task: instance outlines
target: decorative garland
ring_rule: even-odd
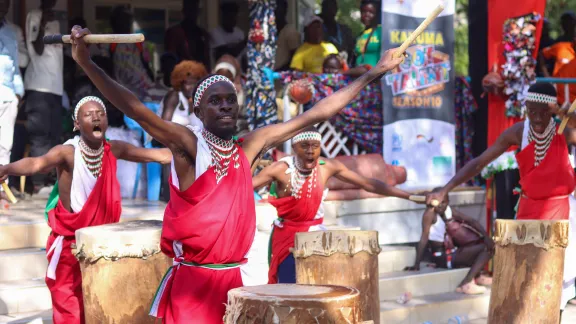
[[[502,75],[505,83],[504,94],[509,96],[506,102],[506,116],[511,117],[524,117],[525,111],[524,104],[528,89],[536,80],[536,75],[535,71],[537,60],[531,55],[534,53],[536,40],[535,36],[536,28],[536,24],[540,21],[541,17],[538,13],[532,13],[521,17],[508,19],[504,24],[503,29],[503,33],[504,55],[506,59],[506,63],[502,66],[503,70]]]

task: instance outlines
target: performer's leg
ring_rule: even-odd
[[[470,271],[462,281],[459,286],[461,287],[468,283],[472,282],[475,277],[480,274],[480,273],[484,267],[489,261],[492,256],[491,252],[489,252],[484,244],[479,244],[460,248],[458,248],[454,255],[453,263],[455,268],[467,267],[471,267]]]
[[[281,262],[278,268],[278,283],[286,283],[284,284],[296,283],[295,260],[291,252],[282,263]]]
[[[65,239],[63,243],[63,248],[56,271],[56,280],[46,278],[46,283],[51,293],[53,309],[53,320],[54,324],[85,324],[80,266],[74,255],[72,254],[70,245],[73,240]],[[47,245],[47,252],[50,248],[57,235],[51,233]],[[48,258],[50,262],[51,256]]]

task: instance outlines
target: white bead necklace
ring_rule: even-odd
[[[223,177],[227,175],[230,162],[234,161],[234,169],[239,167],[239,160],[238,146],[234,144],[234,140],[224,140],[213,134],[205,129],[203,129],[202,134],[208,145],[209,146],[212,158],[211,164],[214,168],[217,183],[219,183]]]
[[[556,125],[555,120],[551,118],[549,123],[547,127],[544,132],[540,134],[536,133],[531,125],[528,134],[528,143],[534,142],[535,146],[535,154],[534,165],[537,166],[542,162],[545,157],[553,139],[555,135],[556,129]]]
[[[308,178],[311,180],[308,183],[307,198],[310,198],[312,193],[312,189],[316,187],[317,166],[311,169],[307,169],[303,167],[295,156],[293,158],[294,169],[291,175],[290,181],[291,193],[292,196],[297,199],[300,199],[302,195],[302,188]]]
[[[91,149],[84,141],[80,137],[79,144],[81,155],[88,169],[96,179],[101,174],[103,153],[104,151],[104,147],[103,143],[98,149]]]

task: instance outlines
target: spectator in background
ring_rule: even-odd
[[[278,33],[276,54],[275,63],[275,70],[278,71],[289,70],[291,60],[295,52],[301,43],[301,35],[293,24],[288,24],[286,19],[288,7],[287,0],[277,0],[275,13],[277,29]]]
[[[148,91],[155,86],[154,79],[154,75],[150,67],[150,58],[144,47],[144,43],[138,43],[132,44],[122,43],[120,44],[111,44],[107,46],[102,46],[103,51],[102,56],[109,56],[113,65],[114,74],[116,81],[127,88],[138,96],[139,100],[144,101],[149,97]],[[112,29],[114,34],[127,34],[132,32],[132,27],[134,18],[128,7],[124,5],[120,5],[113,8],[110,19]]]
[[[338,4],[336,0],[322,0],[322,11],[320,15],[323,21],[323,26],[324,40],[327,42],[332,43],[346,60],[353,54],[355,45],[355,40],[349,27],[345,25],[341,24],[336,21],[336,16],[338,12]],[[341,53],[346,53],[345,55]]]
[[[357,38],[355,50],[355,66],[367,66],[368,68],[376,65],[380,58],[381,54],[381,37],[380,12],[380,2],[375,0],[362,0],[360,7],[361,16],[361,20],[365,27],[365,29],[361,35]]]
[[[566,101],[565,84],[559,84],[556,86],[557,90],[557,97],[559,105],[569,104],[573,102],[576,98],[576,84],[569,84],[568,87],[569,97],[569,101],[567,104]],[[572,59],[569,63],[565,64],[558,70],[554,76],[560,78],[576,78],[576,59]],[[572,47],[576,47],[576,42],[571,43]]]
[[[572,61],[576,56],[573,45],[575,36],[576,20],[576,15],[572,12],[565,12],[561,17],[561,26],[563,30],[563,34],[559,37],[553,45],[547,47],[539,46],[544,49],[541,52],[542,57],[547,60],[554,60],[554,67],[552,72],[552,76],[557,77],[557,74],[562,67]]]
[[[0,165],[10,164],[10,157],[13,144],[14,129],[18,110],[19,103],[24,94],[24,87],[22,78],[20,74],[19,61],[19,45],[22,34],[14,25],[8,22],[5,18],[10,6],[10,0],[0,0],[0,75],[2,81],[0,87]],[[6,198],[4,192],[0,191],[0,198]]]
[[[27,47],[30,59],[25,75],[26,102],[25,109],[27,116],[27,127],[31,144],[30,157],[37,157],[47,153],[49,149],[61,143],[62,127],[63,65],[63,48],[62,44],[44,45],[42,38],[46,35],[60,34],[60,24],[55,18],[53,8],[57,0],[41,0],[40,9],[31,10],[27,15],[26,24],[26,35]],[[36,189],[46,185],[52,185],[55,180],[54,176],[39,174],[32,177]]]
[[[206,66],[210,66],[209,35],[204,29],[198,26],[197,22],[198,16],[200,12],[199,7],[199,0],[183,0],[182,11],[184,18],[180,23],[169,28],[165,33],[165,51],[176,55],[178,60],[191,60],[201,62]],[[165,71],[164,75],[170,79],[171,68],[170,71]]]
[[[223,55],[228,54],[236,57],[240,62],[245,52],[247,41],[245,33],[241,29],[237,27],[237,19],[239,8],[235,2],[223,2],[220,7],[220,25],[216,27],[210,32],[212,53],[214,59],[221,57]]]
[[[554,59],[546,59],[539,53],[538,59],[537,68],[536,72],[539,77],[551,77],[550,71],[553,71],[554,65]],[[543,24],[542,35],[540,41],[539,48],[546,48],[552,46],[557,42],[550,35],[550,24],[548,20],[544,18]]]
[[[304,23],[304,30],[305,36],[304,43],[298,48],[293,57],[290,65],[291,69],[299,71],[318,74],[322,73],[322,68],[324,60],[329,54],[338,54],[338,49],[333,44],[323,41],[323,20],[317,16],[309,16]]]

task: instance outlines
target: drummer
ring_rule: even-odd
[[[333,177],[355,185],[367,191],[382,195],[408,199],[411,194],[375,179],[366,178],[350,170],[342,163],[333,159],[320,159],[321,147],[321,135],[315,127],[308,127],[292,138],[292,148],[296,155],[286,157],[263,169],[258,175],[253,178],[253,185],[256,190],[272,183],[270,203],[277,209],[279,218],[274,222],[274,227],[271,238],[271,250],[269,250],[269,283],[296,283],[294,258],[289,251],[294,245],[295,233],[319,230],[323,229],[322,225],[324,213],[322,203],[329,190],[324,188],[328,180]]]
[[[0,183],[8,176],[25,176],[57,169],[58,181],[49,199],[47,207],[47,221],[52,230],[47,243],[47,255],[49,264],[45,281],[51,292],[53,311],[53,323],[58,324],[67,324],[84,323],[84,314],[80,267],[77,260],[71,251],[71,244],[75,244],[75,230],[86,227],[118,222],[121,214],[121,199],[120,188],[116,175],[117,166],[115,162],[119,159],[136,162],[151,162],[170,163],[172,156],[168,149],[149,149],[139,148],[124,142],[106,140],[105,135],[108,124],[105,106],[100,98],[89,96],[79,101],[75,108],[73,116],[75,129],[81,134],[61,145],[56,146],[43,156],[23,159],[7,165],[0,166]]]
[[[427,203],[430,204],[432,200],[443,201],[445,196],[456,187],[474,177],[486,166],[513,146],[518,146],[520,150],[516,157],[520,173],[521,195],[519,202],[517,216],[517,220],[568,220],[573,218],[570,214],[571,205],[576,206],[572,194],[576,188],[575,174],[570,162],[567,144],[576,145],[576,118],[571,118],[563,134],[557,134],[558,127],[552,115],[557,114],[562,117],[567,112],[558,108],[556,90],[551,83],[536,83],[529,88],[526,98],[526,111],[527,119],[513,125],[502,133],[493,145],[458,171],[454,177],[442,188],[428,196]],[[564,288],[561,307],[564,308],[568,300],[575,296],[574,281],[576,274],[576,261],[572,260],[574,256],[573,248],[575,240],[570,240],[566,253],[564,276]],[[574,226],[571,226],[572,236],[574,233]]]

